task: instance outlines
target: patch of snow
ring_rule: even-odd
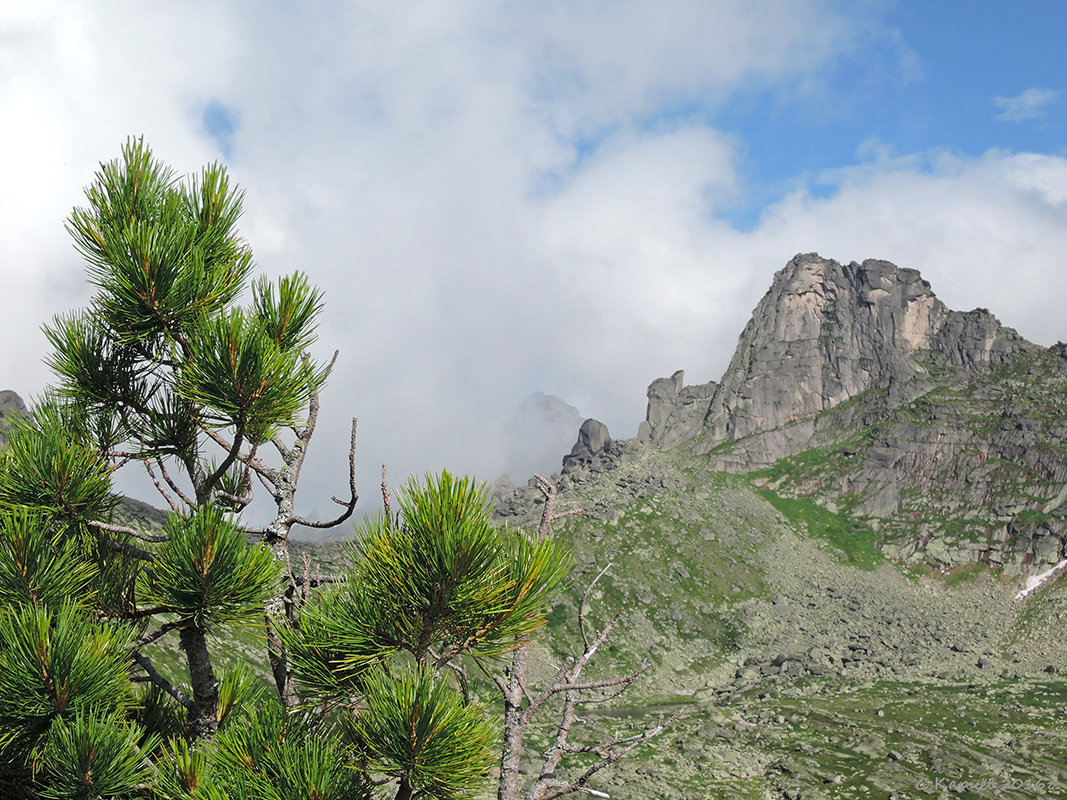
[[[1023,599],[1028,595],[1035,591],[1039,588],[1057,573],[1067,566],[1067,560],[1063,560],[1054,566],[1044,572],[1037,575],[1030,576],[1026,579],[1025,588],[1016,594],[1017,601]]]

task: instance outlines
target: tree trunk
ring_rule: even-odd
[[[287,613],[287,605],[290,609],[294,599],[295,587],[289,582],[284,593],[270,601],[265,608],[265,615],[269,661],[272,673],[280,699],[287,710],[296,706],[299,702],[299,697],[296,692],[288,656],[283,643],[277,632],[277,626],[284,624],[291,615]]]
[[[527,659],[526,640],[518,650],[514,652],[507,685],[503,693],[504,707],[504,731],[497,796],[498,800],[517,800],[519,789],[519,768],[525,733],[525,724],[522,707],[527,674]]]
[[[180,633],[181,646],[186,654],[192,687],[192,705],[188,713],[189,738],[193,740],[213,737],[218,728],[218,686],[206,641],[206,630],[201,626],[191,626],[182,629]]]
[[[286,649],[277,632],[280,627],[292,620],[297,588],[293,581],[289,552],[288,539],[293,515],[296,486],[293,480],[293,472],[288,462],[272,476],[275,487],[276,516],[266,527],[264,543],[271,551],[286,577],[285,585],[281,592],[267,603],[264,610],[267,634],[268,656],[272,673],[281,702],[287,710],[295,706],[299,701],[294,685]],[[292,454],[300,443],[298,438]]]

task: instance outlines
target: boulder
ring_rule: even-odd
[[[610,453],[613,443],[606,425],[598,420],[590,418],[584,421],[579,429],[577,439],[570,452],[563,460],[563,473],[568,474],[572,473],[583,467],[596,466],[602,466],[606,456],[610,459]]]

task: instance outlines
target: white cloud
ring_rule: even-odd
[[[995,117],[1000,121],[1017,122],[1044,117],[1048,106],[1058,100],[1059,92],[1053,90],[1040,88],[1030,88],[1013,97],[993,97],[993,104],[1003,111]]]

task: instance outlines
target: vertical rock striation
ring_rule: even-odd
[[[948,364],[975,374],[1004,363],[1010,355],[1030,346],[984,309],[964,313],[948,310],[917,271],[875,259],[846,265],[811,254],[797,255],[779,272],[742,333],[732,361],[720,382],[687,387],[681,385],[682,372],[649,386],[649,407],[641,439],[666,447],[692,440],[696,454],[713,452],[724,443],[739,443],[721,458],[724,468],[751,469],[807,449],[815,440],[819,416],[873,389],[887,389],[886,407],[896,407],[924,393],[932,386],[925,357],[932,351],[943,353]]]

